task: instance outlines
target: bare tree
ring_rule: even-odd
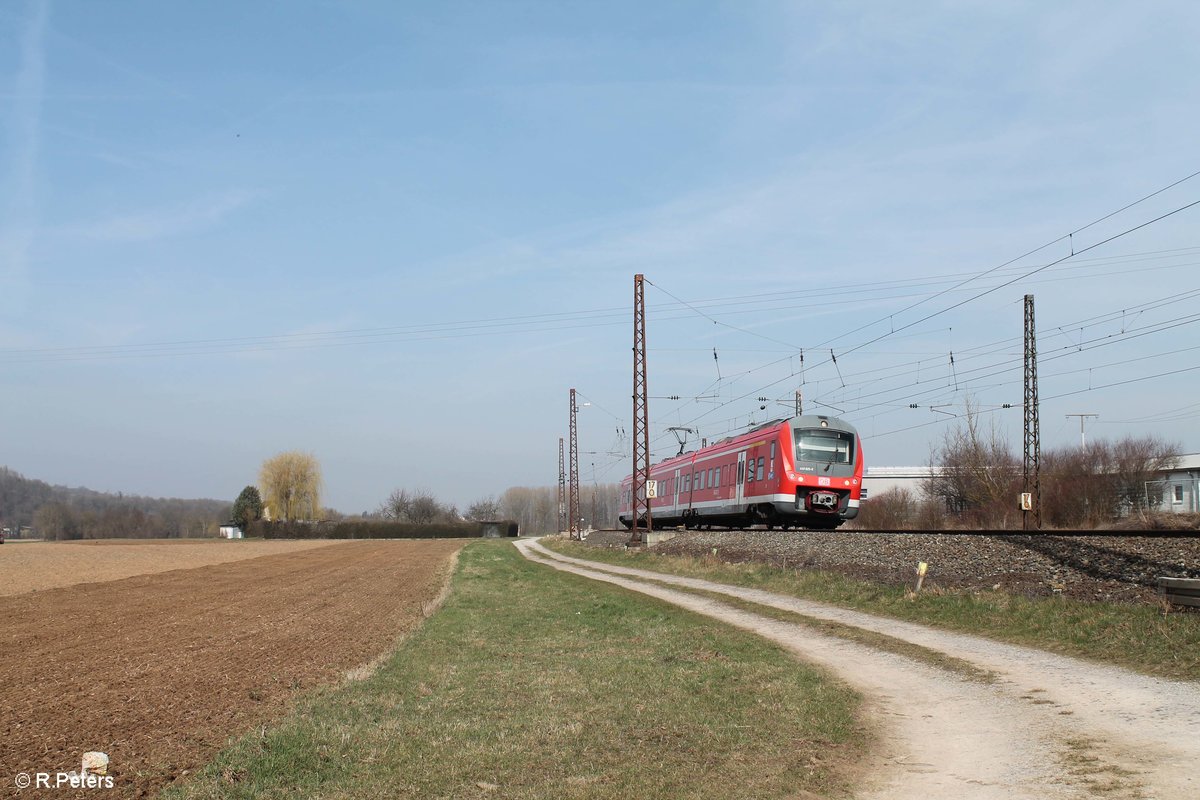
[[[428,524],[443,516],[444,512],[442,507],[433,495],[427,492],[420,491],[413,498],[408,511],[409,521],[419,524]]]
[[[395,489],[379,507],[379,514],[386,518],[401,521],[408,521],[412,502],[412,498],[406,489]]]
[[[855,526],[866,530],[879,529],[902,529],[911,528],[917,521],[922,501],[906,488],[894,487],[871,497],[862,503],[860,514],[855,521]]]
[[[970,524],[986,527],[1003,528],[1015,523],[1021,474],[1020,461],[1006,443],[993,421],[985,431],[981,429],[979,415],[969,401],[961,423],[945,433],[941,447],[931,455],[932,476],[924,486],[927,497],[941,500],[950,511],[958,513]]]
[[[1114,443],[1101,440],[1090,441],[1085,448],[1065,447],[1048,451],[1043,458],[1043,514],[1050,524],[1059,527],[1085,527],[1094,526],[1140,509],[1152,510],[1161,500],[1161,492],[1154,491],[1157,475],[1171,466],[1180,450],[1179,445],[1148,436],[1124,438]]]
[[[517,521],[522,531],[530,533],[557,533],[558,521],[557,487],[511,487],[504,492],[499,501],[501,517]],[[580,512],[586,526],[603,528],[615,525],[619,498],[619,486],[615,484],[594,484],[581,487],[580,498]]]
[[[500,514],[500,504],[494,496],[489,495],[476,501],[469,506],[465,513],[465,518],[476,521],[485,521],[498,519]]]
[[[1113,487],[1119,502],[1124,509],[1142,509],[1153,510],[1162,500],[1161,490],[1156,495],[1150,491],[1149,484],[1153,483],[1156,475],[1170,468],[1176,461],[1181,448],[1178,444],[1165,442],[1153,436],[1148,436],[1137,438],[1128,436],[1114,443],[1112,450],[1112,469]]]
[[[54,502],[43,505],[33,513],[33,526],[36,534],[47,540],[62,540],[79,538],[78,524],[70,508],[61,503]]]
[[[419,524],[427,524],[438,520],[457,521],[459,517],[456,507],[452,504],[441,504],[429,490],[418,490],[411,492],[406,489],[395,489],[379,507],[379,514],[388,519]]]

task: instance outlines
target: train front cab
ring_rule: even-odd
[[[791,425],[794,447],[796,483],[793,513],[802,517],[808,526],[832,528],[858,515],[861,490],[862,464],[861,443],[854,428],[839,420],[819,416],[794,418]]]

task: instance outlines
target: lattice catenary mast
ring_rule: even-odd
[[[581,539],[579,524],[580,503],[578,469],[577,411],[576,391],[573,387],[570,391],[569,462],[569,479],[568,528],[571,539],[577,540]]]
[[[1040,530],[1041,524],[1040,467],[1040,433],[1037,368],[1036,338],[1033,295],[1024,295],[1024,445],[1023,478],[1024,492],[1030,495],[1035,529]],[[1028,512],[1023,514],[1023,528],[1029,528]]]
[[[631,499],[631,546],[644,544],[643,530],[648,532],[653,529],[648,486],[650,471],[649,429],[646,347],[646,323],[644,297],[644,275],[636,274],[634,278],[633,394],[633,429]]]
[[[564,450],[564,440],[559,436],[558,450],[558,531],[562,532],[567,530],[566,522],[567,520],[566,497],[566,480]]]

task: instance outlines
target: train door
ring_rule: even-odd
[[[741,451],[738,455],[738,459],[735,486],[735,503],[739,510],[743,503],[747,458],[747,451]]]
[[[673,491],[673,500],[672,511],[678,512],[679,505],[680,483],[681,470],[676,469],[674,473],[674,478],[672,483]]]

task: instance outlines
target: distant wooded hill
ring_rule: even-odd
[[[50,485],[44,481],[27,478],[6,467],[0,467],[0,527],[16,530],[26,526],[34,529],[35,535],[50,539],[190,537],[216,535],[220,524],[229,518],[231,502],[208,499],[155,498],[98,492],[90,489]]]

